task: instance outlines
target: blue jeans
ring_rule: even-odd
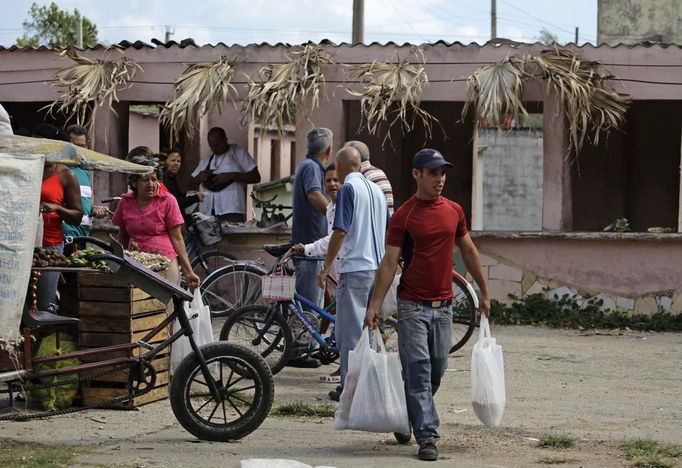
[[[348,370],[348,354],[350,350],[354,349],[362,333],[364,317],[365,317],[370,289],[374,281],[376,270],[341,273],[338,282],[336,297],[336,312],[335,335],[336,343],[339,349],[341,383],[345,382],[345,378]]]
[[[50,304],[57,302],[57,292],[60,273],[58,272],[43,272],[40,277],[37,283],[37,309],[43,311],[47,311]],[[43,249],[47,251],[56,251],[63,254],[64,248],[63,244],[58,245],[50,246],[44,246]]]
[[[321,270],[322,262],[315,260],[307,260],[299,259],[294,261],[294,266],[296,270],[296,291],[310,301],[322,308],[323,302],[323,290],[317,286],[317,273]]]
[[[452,312],[449,306],[433,308],[412,301],[398,300],[398,344],[403,373],[408,414],[415,438],[419,445],[429,442],[434,442],[440,438],[437,431],[440,422],[437,414],[433,396],[438,389],[448,364],[449,351],[452,345]]]

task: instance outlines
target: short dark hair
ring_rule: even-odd
[[[72,135],[80,136],[82,135],[86,135],[87,137],[87,133],[88,133],[86,128],[80,125],[76,124],[72,124],[66,128],[66,132],[67,136]]]
[[[335,163],[330,163],[329,166],[328,164],[324,170],[324,174],[326,175],[326,173],[331,171],[335,171],[336,169]]]
[[[133,158],[137,156],[150,156],[154,154],[154,152],[147,146],[137,146],[129,151],[126,160],[130,161]]]
[[[225,130],[221,127],[214,127],[209,130],[207,135],[216,134],[227,140],[227,136]]]
[[[67,140],[64,134],[55,126],[46,122],[42,122],[35,126],[32,132],[32,136],[35,137],[48,139],[55,140],[65,141]]]

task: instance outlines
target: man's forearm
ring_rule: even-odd
[[[374,310],[378,310],[381,306],[386,295],[395,277],[397,269],[397,264],[392,264],[385,258],[380,265],[374,285],[374,287],[368,308]]]
[[[345,238],[346,233],[338,229],[333,231],[332,235],[329,242],[329,245],[326,256],[325,255],[324,266],[325,270],[329,270],[334,260],[337,256],[339,252]]]
[[[466,251],[462,251],[462,258],[466,268],[472,276],[481,291],[482,296],[487,297],[489,294],[487,281],[483,272],[478,251],[474,249],[467,249]]]

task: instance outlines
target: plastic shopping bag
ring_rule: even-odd
[[[397,274],[394,278],[390,287],[386,294],[380,310],[381,316],[383,320],[385,320],[392,316],[397,314],[398,310],[397,301],[397,292],[398,286],[400,282],[401,274]]]
[[[349,352],[348,361],[348,368],[344,384],[342,393],[339,400],[339,406],[335,414],[334,425],[334,429],[340,430],[344,429],[348,429],[348,421],[352,402],[360,374],[363,368],[369,360],[370,348],[369,332],[368,328],[364,328],[360,338],[357,343],[355,348]]]
[[[213,332],[211,323],[210,308],[204,304],[201,295],[200,288],[194,289],[194,296],[191,302],[185,302],[184,306],[184,310],[191,323],[194,339],[199,347],[213,342]],[[173,343],[171,351],[171,375],[180,363],[187,355],[193,351],[187,337],[185,335]],[[177,318],[176,319],[173,326],[173,332],[179,331],[181,327]],[[196,314],[196,318],[191,318]]]
[[[473,409],[478,418],[488,427],[495,427],[500,424],[503,414],[506,400],[505,391],[503,355],[501,346],[496,344],[496,339],[491,336],[488,319],[485,315],[481,315],[479,339],[473,348],[471,360],[471,394]]]
[[[369,330],[365,328],[360,339],[364,358],[350,403],[347,422],[348,429],[376,432],[410,432],[400,361],[397,353],[386,351],[379,331],[375,330],[372,335],[372,345],[368,351],[366,347],[369,340]],[[344,394],[346,389],[344,385]]]

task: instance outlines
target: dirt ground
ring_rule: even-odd
[[[469,402],[470,354],[474,339],[452,357],[445,381],[437,396],[441,425],[440,459],[430,466],[467,467],[519,467],[538,466],[541,459],[563,460],[565,466],[604,467],[633,466],[619,447],[621,441],[642,438],[682,445],[682,334],[605,331],[599,332],[513,326],[493,328],[493,334],[504,349],[507,403],[501,427],[494,430],[485,428],[474,415]],[[356,467],[411,467],[418,464],[415,445],[398,446],[390,435],[333,430],[330,418],[269,417],[259,429],[243,440],[232,443],[212,443],[195,440],[175,421],[169,403],[165,400],[129,412],[100,410],[26,422],[0,422],[0,444],[13,442],[37,443],[60,447],[78,446],[79,452],[72,466],[166,466],[239,467],[241,460],[252,458],[280,458],[294,460],[315,466]],[[318,377],[334,366],[327,366],[317,369],[286,368],[276,376],[276,401],[327,402],[326,393],[335,386],[318,382]],[[568,436],[576,439],[575,448],[566,450],[541,449],[536,440],[547,434]]]

